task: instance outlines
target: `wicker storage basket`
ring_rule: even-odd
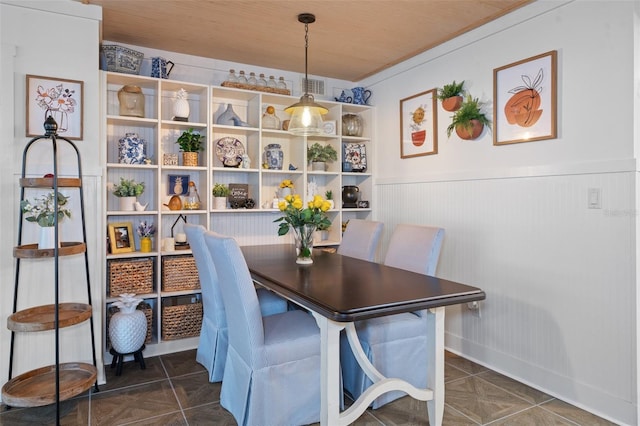
[[[162,331],[161,335],[163,340],[172,340],[190,337],[199,336],[202,323],[203,309],[201,300],[192,301],[194,296],[189,295],[162,299]]]
[[[131,259],[114,259],[108,261],[108,271],[109,297],[117,297],[121,294],[125,293],[144,294],[153,293],[154,260],[150,258]]]
[[[142,302],[137,305],[137,310],[142,310],[146,316],[147,322],[147,332],[145,342],[145,344],[149,344],[152,340],[153,326],[153,311],[150,305],[146,302]],[[107,348],[111,347],[108,330],[109,328],[109,323],[112,316],[120,310],[115,306],[109,306],[107,313],[107,322],[106,326],[107,334]]]
[[[197,268],[192,255],[185,255],[183,256],[166,256],[162,258],[162,291],[175,291],[201,289]]]

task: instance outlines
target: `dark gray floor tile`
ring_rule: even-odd
[[[183,409],[190,408],[206,404],[214,403],[218,403],[220,399],[221,382],[211,384],[208,380],[208,372],[203,372],[175,377],[170,379],[173,386],[174,390]]]
[[[184,410],[184,414],[188,422],[189,426],[207,426],[211,425],[222,426],[235,426],[236,422],[233,416],[218,403],[212,403]]]
[[[207,370],[196,361],[196,349],[186,351],[162,355],[160,357],[169,377],[173,377],[205,371]]]
[[[185,419],[185,418],[181,411],[168,414],[150,418],[140,421],[136,421],[132,423],[128,423],[127,426],[156,426],[160,425],[165,426],[185,426],[189,425]],[[215,423],[210,423],[208,424],[212,425]]]
[[[480,365],[450,352],[445,352],[445,363],[453,366],[469,374],[477,374],[484,371],[488,370],[487,368]]]
[[[101,392],[92,396],[91,403],[91,426],[124,424],[181,411],[168,379],[161,381],[123,388],[112,391]]]
[[[536,406],[519,413],[509,416],[494,423],[491,423],[491,426],[576,426],[576,424],[548,411],[542,409]]]
[[[445,383],[448,382],[469,376],[469,373],[468,373],[449,364],[445,364],[445,373],[444,375]]]
[[[476,376],[504,389],[524,399],[533,405],[537,405],[546,401],[550,401],[553,397],[543,392],[537,390],[501,374],[491,371],[487,371],[479,374]]]
[[[540,407],[581,425],[586,426],[615,426],[616,424],[608,421],[581,409],[559,400],[555,399],[540,405]]]
[[[56,425],[56,405],[52,404],[43,407],[21,408],[14,408],[4,411],[0,415],[0,425],[12,426],[35,425]],[[89,424],[89,397],[80,397],[60,402],[60,424],[63,426],[68,426],[85,425]]]
[[[116,376],[116,368],[111,369],[109,365],[105,366],[106,384],[100,385],[100,392],[105,391],[162,380],[168,378],[165,372],[159,357],[151,357],[145,360],[145,370],[141,369],[140,364],[133,361],[123,363],[122,372],[120,376]]]
[[[445,385],[445,402],[477,423],[484,424],[518,412],[531,407],[532,405],[520,398],[498,387],[476,377],[470,377],[450,382]]]

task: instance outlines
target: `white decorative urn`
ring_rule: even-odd
[[[125,294],[120,295],[120,299],[112,304],[120,310],[111,317],[109,325],[109,335],[112,347],[117,352],[121,354],[128,354],[138,351],[143,345],[145,341],[147,332],[147,320],[143,311],[135,309],[142,300],[141,298],[136,298],[134,294]]]
[[[174,121],[187,121],[190,113],[190,107],[187,98],[187,91],[181,88],[177,93],[175,102],[174,102],[173,107]]]

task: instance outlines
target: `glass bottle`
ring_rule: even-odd
[[[285,82],[284,77],[280,76],[278,81],[277,84],[277,88],[282,89],[286,89],[287,87]]]
[[[242,70],[239,72],[238,83],[243,84],[247,84],[247,79],[243,70]]]
[[[264,73],[261,73],[259,76],[258,83],[257,81],[257,86],[264,87],[268,86],[267,85],[267,81],[266,81]]]
[[[276,88],[277,84],[273,75],[271,75],[267,83],[267,87]]]
[[[194,182],[189,180],[188,187],[188,192],[183,208],[189,210],[196,210],[200,209],[201,201]]]
[[[257,80],[254,72],[251,72],[250,75],[249,80],[248,78],[247,83],[251,86],[257,86]]]
[[[236,76],[235,71],[234,69],[230,69],[227,78],[226,82],[237,83],[238,81],[238,77]]]

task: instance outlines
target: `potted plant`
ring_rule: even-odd
[[[442,105],[445,110],[450,112],[457,111],[460,107],[463,101],[464,88],[463,90],[464,80],[460,83],[456,83],[455,80],[450,84],[445,84],[443,88],[439,88],[437,92],[437,98],[442,101]]]
[[[33,202],[26,199],[21,201],[21,209],[24,214],[27,221],[37,223],[40,227],[40,233],[38,245],[38,249],[45,249],[54,248],[55,234],[54,226],[57,217],[58,222],[62,221],[65,217],[71,218],[71,211],[66,207],[69,198],[58,192],[56,197],[53,191],[45,195],[36,198]],[[57,198],[57,214],[54,207],[55,202],[54,197]]]
[[[491,122],[481,110],[482,105],[477,98],[472,98],[471,95],[467,95],[466,99],[452,117],[452,122],[447,129],[447,135],[450,137],[454,129],[457,135],[462,139],[467,140],[475,139],[480,136],[485,125],[491,127]]]
[[[323,222],[323,223],[318,224],[314,237],[314,241],[317,242],[325,241],[329,239],[329,232],[330,224],[327,224]]]
[[[204,136],[197,132],[194,132],[194,128],[189,128],[188,130],[183,132],[176,142],[180,147],[183,154],[183,166],[198,166],[198,153],[204,149]]]
[[[219,183],[216,183],[212,190],[212,194],[214,198],[214,209],[226,209],[227,198],[230,193],[230,191],[227,185]]]
[[[314,143],[308,148],[307,153],[307,159],[312,165],[312,170],[326,171],[326,162],[332,162],[337,160],[337,153],[335,149],[329,144],[323,146],[318,143]]]
[[[120,199],[120,211],[131,211],[135,210],[135,205],[138,196],[139,196],[144,192],[145,186],[144,182],[137,182],[133,179],[126,179],[121,176],[119,184],[115,184],[113,187],[113,194]]]
[[[325,193],[326,200],[330,203],[330,209],[332,209],[334,208],[334,204],[332,190],[327,190]]]

